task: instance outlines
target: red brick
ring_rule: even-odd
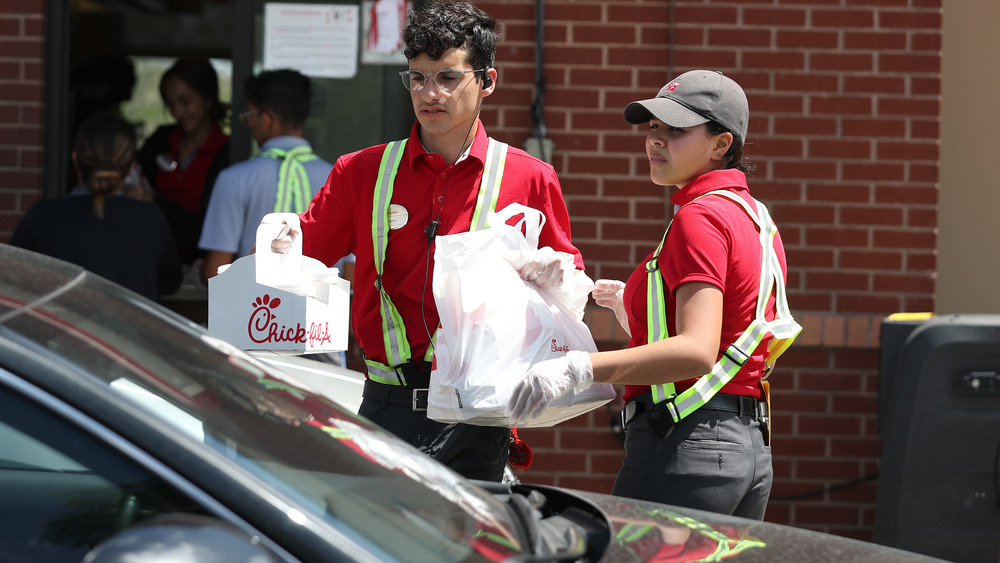
[[[805,117],[799,116],[788,118],[779,116],[774,119],[774,133],[784,135],[800,135],[813,136],[832,135],[837,132],[837,124],[836,120],[831,118]]]
[[[738,10],[734,7],[709,7],[687,6],[680,5],[674,8],[675,21],[681,22],[685,25],[700,24],[716,24],[727,23],[734,24],[738,23]],[[630,6],[629,10],[634,9]]]
[[[871,145],[868,141],[830,140],[818,139],[809,142],[807,157],[822,158],[833,158],[862,159],[869,158],[872,154]]]
[[[938,190],[933,187],[921,187],[884,185],[877,188],[875,194],[875,201],[878,203],[895,203],[912,205],[916,204],[937,205],[937,200]]]
[[[911,54],[901,54],[897,55],[889,53],[881,53],[879,56],[879,67],[882,72],[929,73],[936,73],[940,72],[941,64],[941,58],[939,54],[929,54],[925,55]]]
[[[884,314],[889,314],[902,311],[902,302],[898,296],[873,295],[839,295],[837,298],[838,310],[849,313],[852,312],[862,313],[869,312],[880,312]]]
[[[899,252],[876,250],[848,250],[840,251],[840,257],[839,264],[841,268],[854,269],[860,269],[868,271],[873,270],[899,270],[903,264],[903,255]]]
[[[808,268],[813,267],[832,268],[834,265],[834,254],[831,250],[803,249],[788,248],[787,245],[785,249],[787,263],[791,266],[798,268]]]
[[[771,51],[757,51],[746,49],[743,56],[743,66],[748,69],[785,70],[790,71],[803,69],[805,65],[805,55],[801,52]]]
[[[874,285],[873,289],[876,291],[889,291],[905,293],[918,293],[929,294],[934,292],[934,279],[930,274],[918,275],[892,275],[878,274],[874,276]]]
[[[936,161],[939,156],[939,147],[937,143],[916,143],[885,141],[880,141],[877,146],[877,155],[880,160],[925,160]]]
[[[752,7],[744,7],[743,12],[742,23],[749,26],[788,27],[802,27],[806,21],[806,14],[805,10],[792,8]]]
[[[842,52],[840,53],[815,53],[810,56],[810,66],[813,70],[836,71],[851,71],[855,72],[862,71],[866,72],[874,70],[874,56],[870,54],[850,54]]]
[[[891,181],[901,181],[905,179],[905,167],[901,164],[877,163],[842,163],[842,177],[846,180]]]
[[[843,202],[865,203],[871,201],[871,191],[869,187],[865,185],[861,185],[847,184],[838,182],[832,185],[814,184],[810,184],[807,189],[807,196],[810,201]]]
[[[843,10],[814,10],[811,14],[811,25],[818,28],[828,27],[843,28],[869,28],[874,26],[874,13],[869,10]]]
[[[910,125],[910,135],[915,139],[933,139],[936,141],[941,138],[941,122],[934,120],[926,120],[914,119]]]
[[[906,259],[907,270],[913,272],[934,272],[936,265],[936,255],[932,252],[922,253],[912,252],[908,252]],[[934,310],[933,307],[924,310]]]
[[[910,31],[922,29],[931,30],[941,30],[941,15],[939,11],[919,11],[915,10],[899,11],[887,11],[879,12],[879,19],[878,23],[880,28],[898,28]]]
[[[0,38],[0,57],[18,59],[41,59],[44,55],[44,43],[40,41],[27,39],[16,39]]]
[[[708,35],[709,44],[715,47],[729,46],[730,47],[761,47],[766,48],[772,46],[772,31],[767,29],[742,29],[738,34],[729,29],[710,29]]]
[[[929,230],[925,232],[913,231],[904,231],[876,229],[873,236],[873,241],[876,247],[885,248],[911,248],[918,249],[935,248],[936,237],[934,233]]]
[[[907,37],[905,33],[901,33],[877,31],[845,31],[843,35],[844,47],[847,49],[869,49],[874,51],[897,50],[904,50],[907,46]]]
[[[902,115],[911,118],[923,116],[939,116],[940,110],[940,102],[937,98],[928,99],[896,98],[884,97],[879,99],[876,105],[876,110],[881,116]]]
[[[573,26],[572,37],[574,43],[599,43],[603,45],[620,44],[634,44],[636,41],[636,30],[635,26],[616,26],[603,24],[598,26],[577,25]]]
[[[734,66],[736,61],[736,52],[731,50],[723,51],[714,50],[708,51],[701,49],[690,49],[675,47],[675,65],[691,68],[708,68],[719,69],[730,68]]]
[[[867,206],[863,207],[851,207],[845,206],[840,209],[840,217],[842,225],[866,225],[899,226],[903,226],[903,210],[896,208],[891,208]]]
[[[880,118],[864,119],[848,117],[843,120],[844,136],[877,137],[898,138],[904,136],[906,131],[906,121],[901,119],[896,120]]]

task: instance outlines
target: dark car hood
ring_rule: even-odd
[[[884,546],[783,525],[756,521],[702,511],[583,491],[559,489],[564,494],[569,492],[604,513],[611,526],[610,542],[600,562],[681,562],[730,560],[744,562],[781,562],[800,563],[812,561],[831,562],[929,562],[941,560]],[[545,492],[549,487],[524,485]]]

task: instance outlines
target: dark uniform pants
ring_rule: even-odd
[[[413,411],[412,407],[364,397],[359,410],[360,414],[467,478],[501,482],[508,457],[511,437],[510,429],[499,427],[490,427],[453,423],[442,423],[428,419],[425,411]]]
[[[742,414],[700,408],[661,435],[651,429],[645,413],[636,415],[626,428],[625,455],[612,491],[613,495],[646,500],[760,520],[763,519],[773,479],[770,446],[765,445],[760,423],[754,414]]]

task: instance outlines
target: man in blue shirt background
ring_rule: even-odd
[[[310,79],[295,70],[282,69],[265,71],[247,79],[245,86],[248,110],[238,115],[260,147],[260,152],[256,157],[227,167],[219,175],[215,183],[198,247],[207,252],[202,273],[204,283],[217,274],[218,268],[250,253],[255,243],[256,230],[263,216],[272,212],[304,212],[313,196],[325,183],[333,165],[313,153],[309,142],[303,138],[303,129],[309,113],[312,91]],[[350,272],[343,273],[344,261],[337,265],[342,269],[341,276],[350,280]]]

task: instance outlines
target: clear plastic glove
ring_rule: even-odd
[[[271,252],[278,254],[287,254],[292,247],[295,236],[296,238],[300,233],[296,230],[292,229],[288,225],[284,225],[282,229],[271,242]]]
[[[561,284],[564,278],[565,268],[567,267],[566,254],[557,252],[550,247],[544,247],[531,252],[527,260],[517,271],[522,280],[529,281],[541,288],[548,288]]]
[[[595,287],[592,293],[596,303],[601,306],[610,309],[614,312],[619,323],[628,335],[631,336],[628,320],[623,301],[624,291],[626,284],[620,281],[614,280],[600,279],[595,282]]]
[[[583,391],[593,383],[593,367],[588,352],[574,350],[561,357],[536,363],[530,368],[524,379],[515,386],[507,403],[506,415],[513,420],[519,422],[538,417],[545,408],[554,400],[570,391]]]

